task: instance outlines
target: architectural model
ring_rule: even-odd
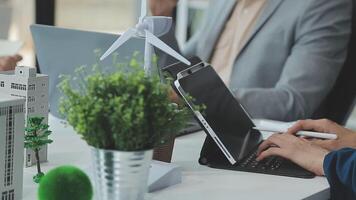
[[[0,190],[1,200],[18,200],[22,199],[23,181],[24,145],[25,117],[24,113],[25,101],[23,98],[13,97],[2,94],[0,96]]]
[[[16,67],[14,71],[0,72],[0,94],[2,97],[2,94],[23,98],[26,100],[25,107],[25,119],[28,119],[30,117],[44,117],[44,123],[48,125],[48,85],[49,81],[47,75],[37,74],[35,68],[27,67]],[[32,150],[26,149],[25,158],[25,163],[27,167],[31,166],[35,164],[34,154]],[[47,161],[47,146],[41,149],[40,154],[40,161],[43,162]]]

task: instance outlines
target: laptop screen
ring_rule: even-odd
[[[261,134],[257,131],[253,131],[254,124],[244,109],[232,94],[211,66],[207,66],[179,80],[180,85],[186,94],[193,98],[192,103],[195,105],[204,105],[205,108],[202,113],[205,119],[218,137],[235,160],[239,161],[258,146],[262,139]]]

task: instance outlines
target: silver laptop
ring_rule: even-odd
[[[118,35],[78,30],[69,29],[40,25],[34,25],[30,26],[36,50],[36,51],[40,72],[49,75],[49,94],[50,112],[55,116],[60,117],[58,110],[59,101],[61,94],[57,87],[60,80],[59,75],[73,75],[76,68],[83,65],[90,67],[94,64],[99,62],[103,66],[106,71],[111,71],[118,70],[114,67],[112,67],[112,57],[107,58],[104,62],[98,61],[98,57],[93,53],[97,50],[101,50],[103,52],[110,47],[113,42],[117,39]],[[143,52],[144,48],[144,40],[138,39],[132,39],[124,46],[117,50],[118,56],[120,63],[128,62],[131,58],[134,52]],[[87,73],[91,73],[89,69]]]

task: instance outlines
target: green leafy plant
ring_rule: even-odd
[[[188,115],[187,108],[171,103],[169,97],[170,85],[163,83],[157,75],[147,76],[142,69],[141,65],[134,57],[128,65],[119,64],[115,64],[118,68],[116,72],[110,73],[104,73],[101,68],[95,65],[90,69],[92,73],[88,76],[86,67],[77,68],[75,77],[63,76],[59,88],[65,97],[60,100],[60,111],[67,120],[89,145],[101,149],[127,151],[135,151],[151,149],[163,143],[184,126]]]
[[[35,155],[36,162],[37,168],[37,173],[38,174],[33,177],[34,182],[39,183],[44,174],[41,170],[40,163],[39,152],[43,146],[44,146],[53,142],[53,141],[47,138],[50,136],[51,132],[48,125],[43,123],[44,117],[30,117],[27,122],[27,126],[25,130],[26,131],[25,140],[25,145],[24,143],[25,148],[28,148],[34,151]]]

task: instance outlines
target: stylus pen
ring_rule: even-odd
[[[333,140],[337,139],[337,135],[332,133],[324,133],[308,131],[300,131],[295,134],[298,136],[310,137],[315,138],[324,139]],[[259,131],[272,132],[277,133],[284,132],[286,131],[277,130],[273,130],[265,128],[255,127],[252,128]]]

